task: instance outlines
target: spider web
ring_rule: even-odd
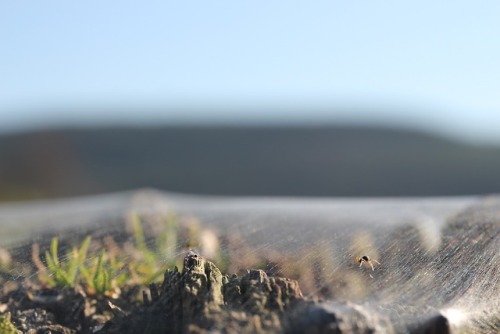
[[[397,332],[408,331],[421,332],[428,322],[443,320],[453,329],[475,332],[496,332],[500,326],[500,276],[498,251],[500,247],[500,197],[482,197],[350,199],[270,198],[237,198],[189,196],[145,190],[135,192],[96,196],[75,199],[4,205],[0,206],[1,246],[8,248],[24,243],[31,243],[51,234],[63,235],[69,231],[83,234],[91,232],[116,233],[121,229],[124,215],[133,210],[155,224],[155,218],[172,212],[195,219],[201,227],[216,234],[216,239],[198,245],[201,254],[210,258],[214,242],[221,252],[234,258],[228,270],[235,271],[258,263],[273,274],[297,279],[308,296],[320,296],[326,299],[321,306],[326,310],[338,310],[339,303],[348,304],[358,312],[388,319],[388,327]],[[354,259],[366,255],[380,263],[373,262],[374,270],[368,265],[361,266]],[[9,276],[13,280],[19,279],[23,274],[12,269]],[[177,245],[174,251],[180,255],[187,250]],[[31,254],[25,254],[28,262]]]

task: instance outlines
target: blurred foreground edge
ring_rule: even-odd
[[[15,242],[29,242],[43,234],[73,232],[84,234],[98,230],[112,233],[119,228],[120,218],[132,211],[145,215],[164,215],[172,212],[195,217],[204,225],[214,229],[221,238],[237,233],[241,238],[240,248],[245,247],[246,253],[264,252],[279,269],[274,276],[285,276],[307,286],[303,299],[310,302],[306,308],[294,309],[295,326],[279,328],[288,332],[303,330],[322,333],[387,332],[435,333],[460,332],[497,333],[500,328],[500,272],[498,265],[500,242],[500,197],[495,195],[480,197],[395,198],[360,199],[260,198],[205,197],[165,193],[152,190],[140,191],[62,200],[0,205],[1,244],[11,248]],[[367,254],[381,263],[372,270],[367,266],[359,266],[353,258]],[[260,332],[275,332],[278,328],[260,319]],[[265,269],[254,279],[267,287],[265,272],[272,267],[247,269]],[[212,327],[199,330],[224,330],[223,324],[211,322]],[[299,267],[307,268],[315,278],[310,280]],[[219,285],[213,283],[206,287],[208,293]],[[270,302],[274,298],[261,298],[262,303]],[[195,299],[190,301],[193,308],[199,307]],[[265,316],[257,311],[254,316]],[[223,250],[231,249],[229,243]]]

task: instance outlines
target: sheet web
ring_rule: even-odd
[[[3,285],[28,279],[37,280],[40,275],[40,268],[33,264],[33,243],[38,245],[39,257],[44,264],[45,250],[50,251],[50,240],[58,236],[60,261],[64,262],[69,250],[82,243],[86,235],[93,235],[87,261],[97,261],[100,253],[91,248],[110,246],[113,242],[123,261],[132,262],[143,256],[142,261],[156,261],[160,269],[181,264],[185,254],[191,250],[211,260],[225,272],[236,273],[252,268],[264,269],[269,275],[287,277],[298,280],[303,293],[310,298],[321,298],[323,309],[338,312],[344,304],[368,317],[372,315],[384,318],[395,332],[423,330],[429,321],[446,321],[449,328],[473,332],[496,332],[500,325],[500,272],[498,266],[500,242],[500,199],[496,197],[477,198],[345,199],[216,198],[178,195],[149,191],[137,192],[32,204],[6,205],[0,207],[1,244],[3,249],[2,279]],[[368,255],[374,268],[368,262],[358,263],[355,259]],[[137,235],[136,215],[139,219],[143,238]],[[148,250],[147,255],[136,253],[142,248]],[[126,269],[112,272],[118,276]]]

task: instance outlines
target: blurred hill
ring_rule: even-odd
[[[142,187],[152,187],[172,191],[203,194],[238,195],[333,196],[425,196],[491,193],[500,191],[500,147],[473,146],[414,131],[384,128],[325,126],[321,127],[195,126],[172,126],[151,128],[114,128],[49,130],[0,136],[0,199],[6,200],[77,195],[124,190]]]

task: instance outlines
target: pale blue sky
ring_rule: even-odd
[[[414,125],[469,139],[500,142],[500,1],[367,1],[127,1],[3,1],[0,5],[0,131],[44,124],[118,122],[141,123],[174,120],[316,121],[324,120],[365,123]],[[306,115],[301,110],[316,110]],[[352,109],[349,113],[334,111]],[[165,112],[171,107],[176,113]]]

